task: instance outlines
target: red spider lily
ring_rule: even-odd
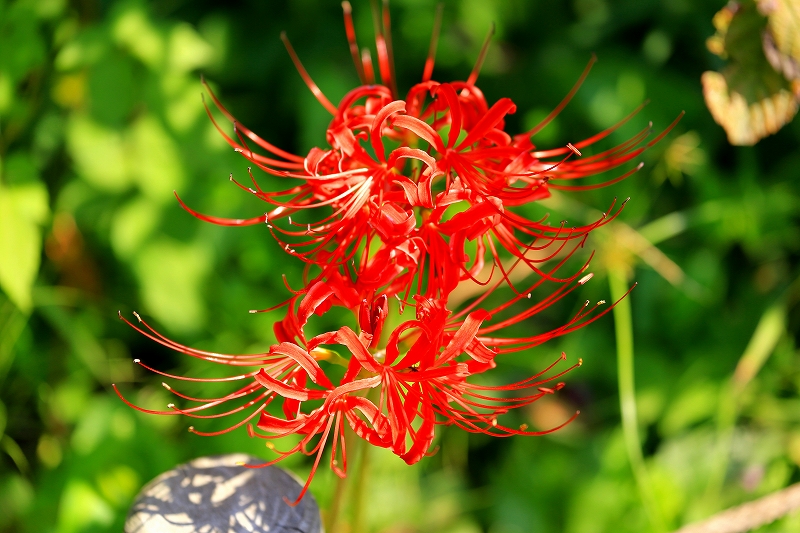
[[[550,196],[550,189],[577,190],[605,186],[634,174],[640,165],[598,185],[577,182],[625,165],[663,137],[676,123],[648,142],[650,126],[617,146],[585,158],[580,150],[603,139],[639,112],[639,108],[617,125],[583,141],[550,150],[538,150],[530,139],[566,106],[588,73],[591,61],[570,93],[538,127],[514,137],[505,132],[505,118],[517,109],[507,97],[489,105],[476,83],[488,39],[467,81],[442,83],[431,80],[439,23],[438,17],[422,79],[400,100],[395,82],[388,9],[377,17],[376,44],[380,84],[376,84],[370,54],[359,52],[348,3],[344,2],[345,30],[361,84],[334,106],[311,79],[284,35],[286,47],[306,85],[333,117],[327,131],[327,148],[313,148],[304,158],[281,150],[236,121],[206,84],[214,105],[233,124],[234,136],[227,135],[206,105],[208,115],[227,142],[258,168],[292,185],[278,192],[264,191],[249,170],[253,188],[234,182],[270,205],[269,213],[249,219],[226,219],[197,213],[178,199],[186,210],[202,220],[231,227],[263,223],[288,253],[307,263],[304,285],[285,302],[286,316],[273,325],[277,343],[263,354],[233,355],[196,350],[167,339],[136,315],[140,325],[124,319],[131,327],[168,348],[212,363],[251,368],[248,372],[224,378],[202,379],[173,376],[136,362],[161,375],[188,381],[243,381],[237,390],[219,398],[197,398],[164,387],[194,406],[157,411],[132,406],[147,413],[182,415],[200,419],[239,416],[238,421],[222,431],[193,433],[212,436],[247,425],[250,436],[271,439],[297,434],[299,441],[262,467],[299,453],[315,457],[311,473],[297,501],[303,497],[330,442],[330,467],[339,477],[347,475],[346,430],[372,444],[390,450],[411,465],[431,451],[436,425],[447,424],[493,436],[538,435],[557,430],[534,431],[499,423],[499,417],[564,387],[558,379],[581,363],[556,372],[565,355],[536,375],[505,385],[479,385],[474,378],[495,368],[497,356],[530,348],[591,323],[614,307],[587,303],[565,323],[549,331],[515,337],[507,329],[535,317],[588,281],[588,261],[566,276],[559,273],[594,229],[614,219],[625,204],[614,202],[598,220],[575,228],[526,218],[517,208]],[[351,310],[358,332],[347,325],[315,336],[305,334],[312,315],[324,315],[334,304]],[[483,294],[455,313],[447,309],[450,295],[464,281],[484,286]],[[388,328],[389,301],[397,298],[401,315],[407,305],[415,308],[416,318]],[[515,295],[499,305],[488,306],[496,290],[507,284]],[[334,385],[325,370],[330,363],[346,366],[345,375]],[[515,269],[535,274],[527,284],[511,280]],[[328,213],[314,222],[305,222],[308,210]]]
[[[434,438],[434,429],[437,424],[454,424],[469,431],[499,436],[518,435],[543,435],[559,428],[539,432],[528,432],[524,426],[517,429],[499,425],[497,417],[513,409],[523,407],[564,386],[561,382],[553,388],[542,387],[575,367],[551,376],[544,376],[554,365],[526,380],[503,386],[483,386],[468,382],[469,378],[495,367],[494,359],[498,351],[487,347],[478,336],[481,324],[491,316],[482,309],[471,313],[461,322],[447,323],[448,311],[437,301],[419,297],[417,305],[417,319],[405,322],[393,331],[384,350],[374,354],[368,350],[373,336],[364,333],[357,335],[347,327],[341,328],[335,337],[336,341],[345,346],[365,371],[381,376],[380,409],[385,410],[392,432],[392,451],[410,464],[417,462],[426,454]],[[495,396],[499,392],[522,391],[536,388],[533,394],[504,398]],[[415,427],[417,417],[421,422]],[[407,447],[407,437],[412,445]]]
[[[268,353],[245,355],[224,354],[193,349],[170,340],[152,327],[135,312],[140,327],[119,315],[129,325],[144,335],[173,350],[207,361],[231,366],[255,368],[249,372],[221,378],[193,378],[173,375],[155,369],[136,359],[136,363],[153,372],[172,379],[195,382],[228,382],[243,381],[245,385],[233,392],[217,398],[198,398],[181,393],[165,383],[161,384],[180,399],[200,405],[183,409],[170,402],[167,410],[146,409],[129,402],[113,384],[114,390],[127,405],[147,414],[182,415],[197,419],[211,419],[240,415],[240,420],[223,430],[206,432],[190,427],[190,432],[203,436],[214,436],[229,432],[246,424],[250,435],[272,439],[292,434],[303,435],[299,443],[289,451],[279,452],[279,457],[258,467],[274,464],[297,452],[316,456],[310,476],[294,504],[301,500],[312,480],[333,428],[331,467],[340,477],[346,476],[347,464],[344,436],[344,421],[348,423],[354,433],[373,445],[387,447],[391,442],[389,423],[372,402],[357,394],[380,385],[380,376],[358,379],[360,368],[355,358],[338,386],[332,384],[316,360],[325,358],[329,352],[317,348],[321,340],[312,339],[310,351],[289,342],[282,342],[271,347]],[[283,418],[269,414],[266,409],[276,398],[281,404]],[[316,401],[321,404],[309,413],[301,413],[302,403]],[[227,406],[225,411],[206,414],[223,405]],[[250,423],[258,416],[255,430]],[[318,443],[310,445],[316,437]]]
[[[475,279],[489,253],[495,265],[501,265],[499,247],[541,274],[536,252],[554,243],[581,239],[593,229],[612,220],[620,211],[609,208],[606,216],[592,224],[570,228],[527,219],[511,209],[549,196],[549,188],[572,190],[597,188],[624,179],[641,168],[634,168],[601,184],[573,185],[574,180],[592,177],[631,161],[666,134],[672,126],[648,142],[649,126],[624,143],[593,156],[576,159],[581,149],[598,142],[633,117],[641,107],[618,124],[586,140],[551,150],[536,150],[530,137],[552,120],[570,100],[590,70],[590,63],[570,93],[538,127],[513,137],[504,131],[504,118],[517,109],[510,99],[502,98],[490,107],[475,83],[488,40],[472,75],[464,82],[441,83],[430,80],[437,34],[435,30],[422,82],[411,88],[404,100],[398,99],[393,74],[387,10],[383,14],[383,24],[375,29],[382,85],[375,85],[359,54],[349,6],[345,1],[345,25],[357,72],[365,85],[352,89],[335,108],[314,83],[284,36],[284,42],[300,74],[320,103],[334,116],[327,130],[328,149],[313,148],[304,159],[279,149],[236,121],[206,84],[215,106],[234,124],[235,138],[224,133],[207,108],[209,116],[228,143],[256,166],[277,177],[298,180],[298,184],[280,192],[264,192],[251,173],[253,188],[237,184],[273,206],[266,215],[249,219],[224,219],[200,214],[183,205],[190,213],[204,220],[223,225],[246,225],[266,222],[274,236],[287,252],[320,269],[314,280],[327,280],[335,271],[350,278],[362,298],[374,293],[402,294],[405,301],[415,292],[444,299],[462,279]],[[332,213],[314,222],[291,220],[307,209],[328,208]],[[465,251],[465,244],[474,241],[472,258]],[[263,155],[250,148],[248,140],[267,153]],[[288,224],[276,224],[279,218],[288,218]],[[462,211],[451,218],[454,209]]]
[[[584,310],[561,328],[532,337],[509,339],[486,336],[498,328],[488,324],[492,315],[478,308],[452,316],[440,300],[416,296],[416,318],[402,323],[390,333],[383,349],[378,347],[388,309],[386,294],[362,303],[358,316],[360,334],[345,326],[336,331],[320,334],[306,341],[303,329],[312,313],[324,314],[330,291],[319,281],[304,294],[292,323],[297,327],[293,335],[300,343],[283,340],[262,354],[232,355],[194,349],[168,339],[135,314],[138,324],[119,317],[140,333],[171,349],[210,362],[254,370],[223,378],[188,378],[164,373],[136,360],[138,364],[156,373],[174,379],[197,382],[245,382],[239,389],[218,398],[198,398],[184,394],[164,383],[166,389],[195,407],[178,407],[171,403],[165,411],[145,409],[132,404],[113,386],[125,403],[145,413],[182,415],[198,419],[211,419],[238,415],[240,420],[223,430],[206,432],[190,427],[190,431],[201,436],[219,435],[247,425],[250,436],[272,439],[293,435],[302,436],[292,448],[278,452],[278,458],[258,466],[268,466],[296,453],[316,456],[310,475],[297,501],[305,494],[329,442],[331,446],[330,469],[343,478],[348,470],[344,435],[345,425],[371,445],[388,448],[410,465],[420,460],[431,448],[437,424],[453,424],[467,430],[497,436],[546,434],[561,427],[535,432],[499,424],[498,417],[563,388],[563,383],[546,386],[581,363],[553,375],[547,374],[564,356],[536,375],[509,385],[489,386],[472,383],[469,379],[494,368],[497,354],[537,344],[575,329],[601,316]],[[331,358],[332,354],[348,368],[337,386],[330,381],[319,362]],[[537,313],[570,292],[560,290],[532,308]],[[533,313],[526,311],[504,321],[504,326],[527,318]],[[378,403],[364,396],[368,389],[380,389]],[[276,400],[283,416],[277,416],[266,409]],[[213,412],[225,404],[225,411]],[[500,306],[495,311],[502,312],[507,306]]]

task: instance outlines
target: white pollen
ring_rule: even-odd
[[[134,363],[139,364],[141,362],[140,359],[134,359],[133,361]]]
[[[593,273],[589,273],[580,279],[578,282],[581,285],[583,285],[589,281],[593,277]]]

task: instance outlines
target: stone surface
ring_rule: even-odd
[[[319,509],[311,494],[307,493],[297,506],[292,507],[286,501],[294,502],[303,487],[292,475],[275,466],[253,469],[237,466],[236,463],[258,464],[264,461],[247,455],[229,455],[199,458],[161,474],[142,489],[131,507],[125,526],[125,533],[251,533],[255,532],[286,533],[322,533]]]

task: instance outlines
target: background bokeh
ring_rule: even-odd
[[[536,124],[564,97],[594,52],[600,59],[573,101],[533,142],[545,147],[574,143],[614,124],[647,99],[650,103],[627,126],[594,149],[608,148],[651,122],[658,133],[684,109],[686,115],[667,138],[643,155],[644,170],[606,190],[556,195],[539,207],[555,220],[590,221],[616,198],[632,197],[618,221],[594,232],[584,255],[594,248],[593,278],[572,300],[525,325],[532,332],[560,323],[585,300],[609,299],[620,284],[640,283],[616,318],[609,314],[589,327],[508,360],[498,381],[529,375],[553,361],[562,350],[585,364],[567,376],[567,388],[518,416],[533,428],[553,427],[580,408],[578,421],[549,437],[493,439],[443,427],[437,454],[412,467],[379,449],[371,455],[365,512],[368,531],[465,533],[636,532],[666,530],[800,481],[800,369],[797,350],[800,237],[800,120],[751,148],[732,148],[704,106],[699,75],[722,64],[704,47],[722,0],[572,0],[568,2],[446,0],[434,79],[466,79],[492,21],[498,29],[478,83],[490,102],[507,95],[519,106],[507,129],[513,133]],[[270,458],[261,440],[250,440],[243,429],[213,439],[189,435],[185,418],[146,416],[125,406],[110,389],[114,382],[137,404],[162,408],[169,400],[158,378],[130,362],[136,357],[162,370],[210,377],[217,370],[168,351],[138,334],[116,317],[137,310],[172,338],[187,345],[233,353],[268,349],[276,313],[248,314],[281,302],[287,295],[281,275],[298,281],[300,273],[261,226],[233,229],[203,224],[180,209],[172,190],[201,212],[238,217],[259,216],[265,207],[228,181],[229,174],[247,180],[246,163],[218,135],[202,109],[200,75],[204,75],[236,117],[263,137],[296,154],[323,143],[328,117],[302,83],[278,37],[285,29],[309,72],[334,103],[357,82],[345,39],[339,2],[317,0],[212,2],[198,1],[0,0],[0,510],[0,531],[77,533],[121,530],[127,507],[142,484],[166,469],[201,454],[244,452]],[[421,76],[435,11],[432,0],[392,0],[397,77],[402,92]],[[635,401],[642,462],[621,428],[616,322],[632,316]],[[361,45],[372,39],[369,1],[353,1]],[[311,489],[324,508],[331,499],[335,477],[322,467]],[[795,515],[759,531],[799,531],[800,517]],[[311,465],[294,457],[285,464],[303,477]]]

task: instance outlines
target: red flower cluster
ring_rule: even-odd
[[[285,303],[286,317],[274,325],[278,342],[265,354],[229,355],[196,350],[169,340],[138,317],[139,325],[122,318],[141,333],[174,350],[215,363],[247,367],[252,371],[216,381],[243,381],[241,388],[219,399],[191,398],[165,385],[173,393],[196,406],[156,412],[206,419],[238,414],[242,418],[223,433],[247,424],[250,435],[268,439],[298,434],[300,441],[268,465],[297,452],[316,456],[303,496],[330,440],[332,469],[342,477],[346,474],[345,425],[370,444],[389,449],[411,465],[431,450],[437,424],[454,424],[466,430],[500,436],[547,434],[503,425],[497,417],[563,387],[557,379],[578,364],[556,373],[553,368],[564,356],[535,376],[503,386],[479,386],[471,378],[494,368],[499,354],[527,349],[590,323],[610,310],[586,305],[567,323],[551,331],[523,337],[504,336],[500,332],[539,313],[590,279],[586,264],[566,277],[557,273],[593,229],[614,219],[622,208],[613,205],[599,221],[581,227],[552,226],[544,220],[529,220],[517,208],[549,196],[549,189],[572,190],[594,188],[621,180],[640,169],[636,167],[602,184],[578,185],[574,182],[627,164],[667,132],[646,143],[649,127],[618,146],[583,159],[580,150],[609,135],[618,125],[583,141],[551,150],[537,150],[530,139],[566,105],[588,72],[591,63],[569,95],[538,128],[512,137],[504,129],[506,116],[517,108],[505,97],[490,106],[475,83],[481,60],[466,82],[441,83],[431,80],[438,22],[422,80],[400,99],[395,88],[388,11],[381,14],[376,40],[381,83],[376,85],[369,51],[359,53],[348,2],[344,2],[345,28],[361,83],[334,107],[311,80],[284,36],[284,42],[304,81],[333,118],[327,131],[328,148],[313,148],[304,158],[279,149],[236,121],[206,85],[215,106],[233,123],[234,135],[230,137],[207,112],[227,142],[258,168],[292,184],[280,192],[264,191],[250,172],[253,187],[236,184],[271,205],[267,213],[256,218],[231,220],[200,214],[180,202],[193,216],[216,224],[237,226],[264,223],[288,254],[306,262],[306,284]],[[308,338],[305,327],[313,314],[324,315],[334,304],[352,312],[353,324]],[[454,314],[447,306],[453,291],[463,282],[486,287],[482,295]],[[493,309],[480,308],[500,285],[509,285],[515,296]],[[527,286],[518,288],[510,273],[516,269],[534,274]],[[332,382],[326,370],[337,364],[347,368],[338,383]],[[415,308],[415,318],[387,328],[399,318],[408,306]],[[236,404],[223,413],[203,414],[222,404]],[[538,298],[539,293],[554,284],[557,288]]]

